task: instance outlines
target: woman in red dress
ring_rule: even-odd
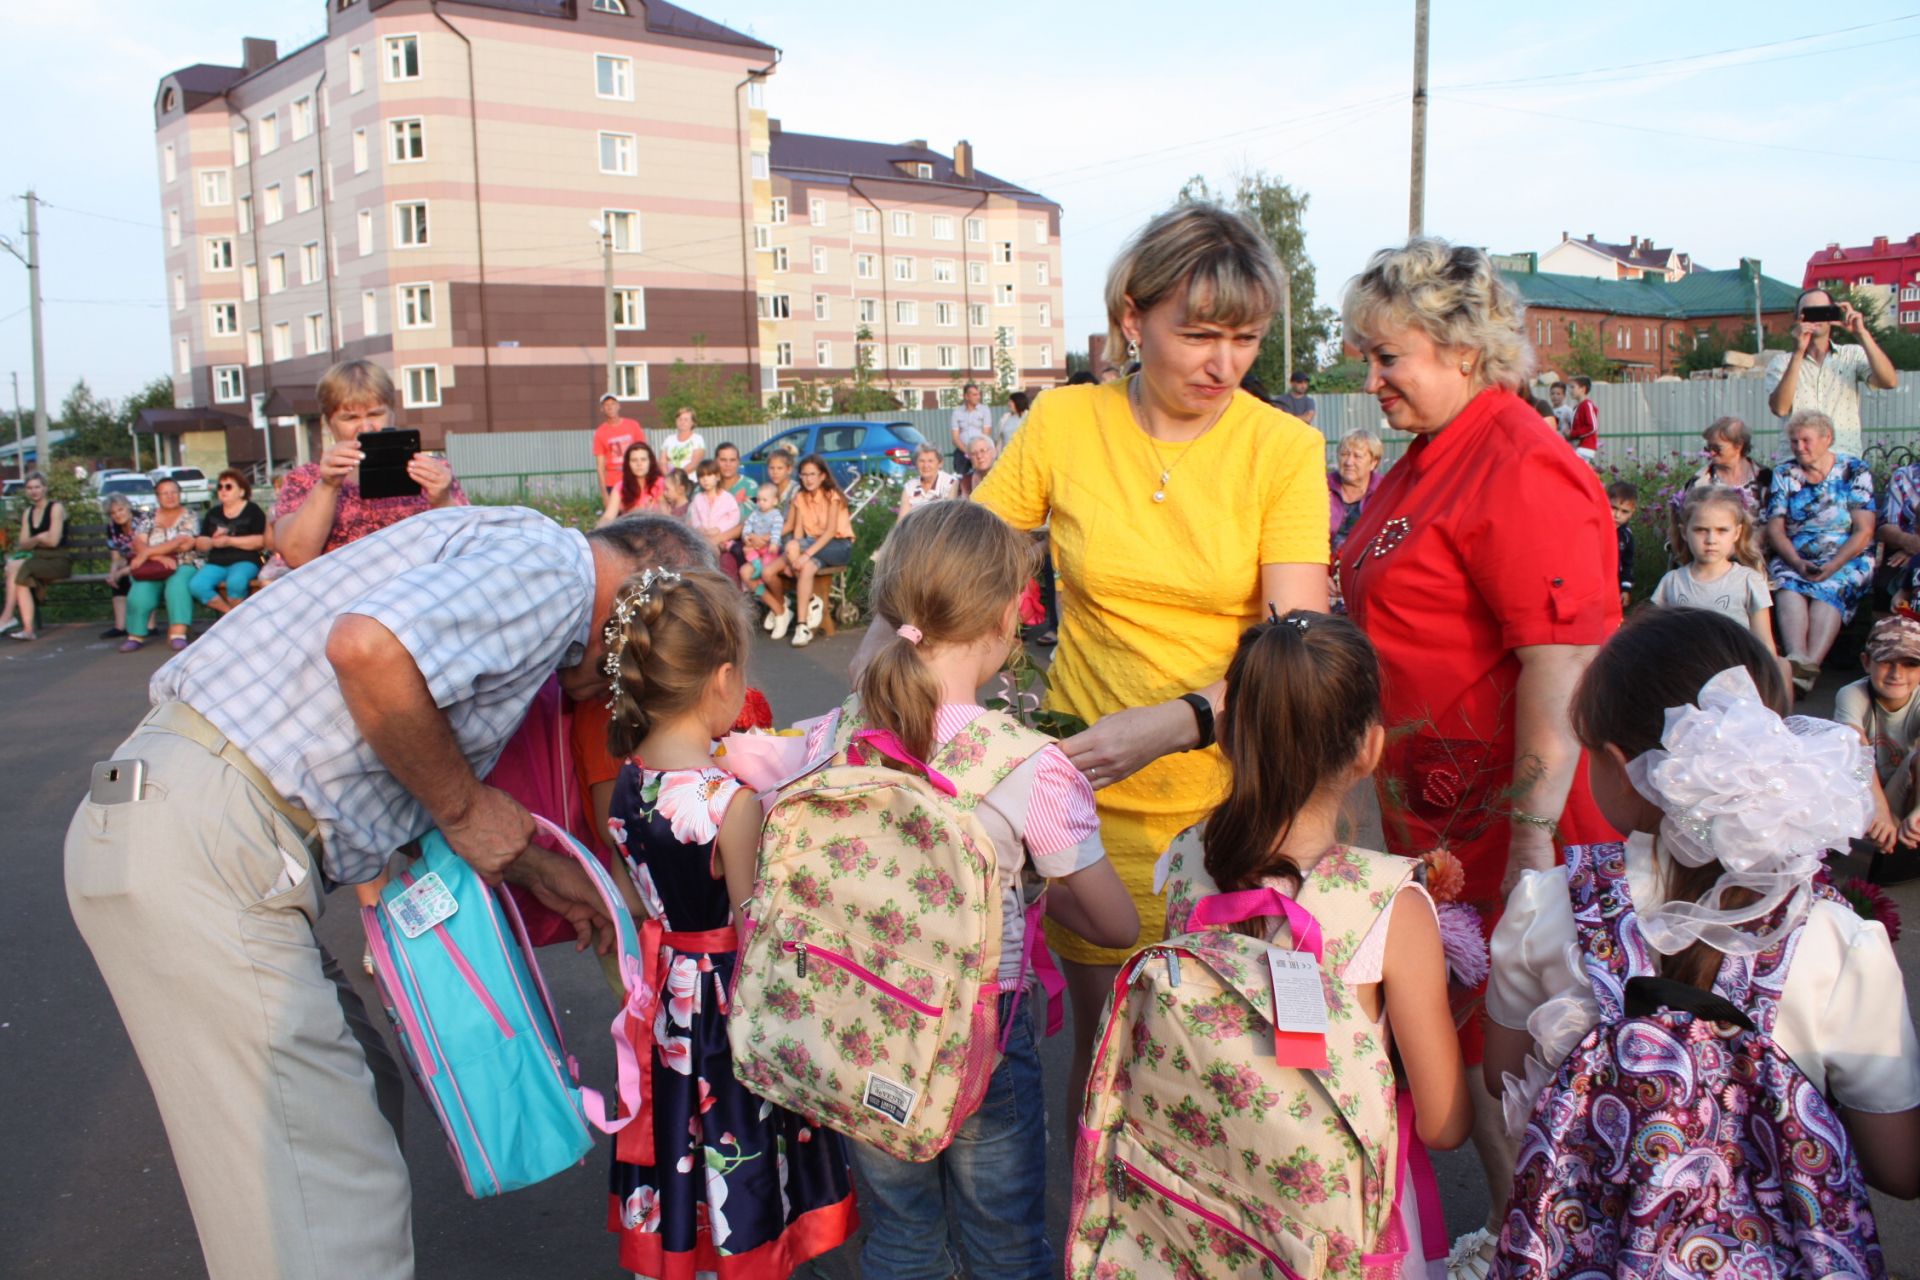
[[[1566,714],[1574,687],[1593,651],[1620,624],[1615,535],[1607,501],[1596,476],[1516,393],[1533,365],[1518,299],[1482,251],[1425,238],[1376,254],[1348,288],[1343,309],[1347,335],[1369,364],[1365,391],[1376,396],[1389,427],[1418,437],[1382,480],[1339,553],[1336,566],[1349,611],[1379,651],[1390,742],[1377,777],[1388,851],[1413,857],[1445,845],[1467,872],[1464,900],[1478,908],[1490,933],[1508,889],[1523,871],[1551,868],[1560,844],[1615,839],[1587,792],[1584,763]],[[1474,1072],[1475,1138],[1493,1192],[1492,1224],[1500,1223],[1513,1160],[1497,1104]],[[1481,1060],[1480,991],[1463,1003],[1462,1044],[1470,1064]],[[1455,1275],[1485,1274],[1477,1232],[1456,1246]]]

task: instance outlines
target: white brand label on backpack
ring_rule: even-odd
[[[868,1081],[863,1100],[865,1106],[903,1126],[911,1114],[918,1097],[917,1092],[897,1082],[869,1073]]]
[[[1308,954],[1271,948],[1267,953],[1274,990],[1274,1027],[1281,1031],[1325,1034],[1328,1028],[1328,1013],[1319,964]]]
[[[453,915],[458,910],[458,903],[436,872],[428,872],[386,905],[395,924],[408,939],[416,938]]]

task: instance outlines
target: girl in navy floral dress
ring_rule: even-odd
[[[743,662],[748,629],[737,587],[715,572],[648,572],[622,587],[606,632],[613,687],[609,748],[627,761],[615,785],[608,826],[645,908],[640,953],[658,1008],[627,1021],[644,1077],[640,1117],[618,1135],[611,1178],[608,1228],[619,1234],[622,1267],[655,1280],[787,1276],[802,1263],[850,1238],[857,1225],[847,1157],[841,1138],[747,1092],[733,1077],[727,1030],[727,995],[736,961],[735,910],[751,894],[762,815],[756,795],[710,759],[711,742],[729,731],[744,702]]]

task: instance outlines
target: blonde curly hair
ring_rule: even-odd
[[[1534,353],[1524,334],[1524,305],[1515,289],[1500,277],[1487,253],[1479,248],[1453,245],[1437,237],[1416,237],[1401,247],[1380,250],[1372,255],[1363,271],[1349,282],[1343,301],[1342,318],[1348,342],[1363,342],[1390,327],[1417,327],[1439,346],[1465,348],[1477,353],[1475,374],[1483,384],[1517,389],[1526,383],[1534,368]]]

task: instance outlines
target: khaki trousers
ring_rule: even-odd
[[[360,1004],[312,932],[322,906],[316,846],[232,766],[203,745],[145,723],[115,753],[115,759],[144,759],[148,778],[139,801],[106,806],[83,800],[70,825],[65,844],[66,885],[72,914],[105,979],[158,1102],[212,1280],[398,1280],[413,1276],[409,1178],[398,1142],[398,1074]],[[382,1117],[368,1047],[384,1068],[392,1121]]]

